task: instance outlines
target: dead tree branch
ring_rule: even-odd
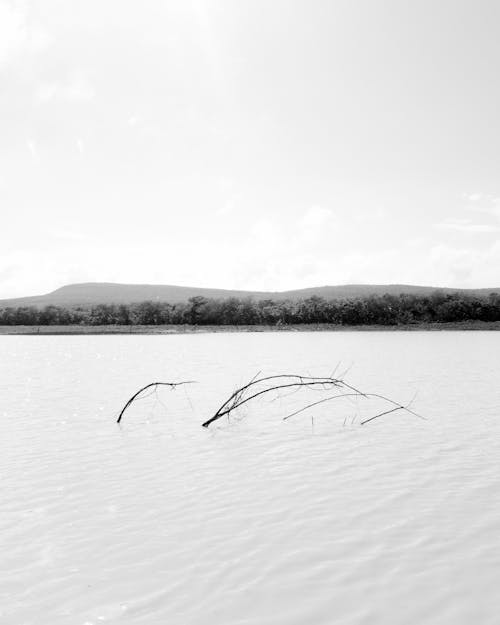
[[[135,400],[143,399],[156,392],[157,388],[161,386],[166,386],[173,390],[178,386],[195,383],[195,381],[183,381],[181,382],[154,382],[147,385],[142,388],[133,395],[126,403],[122,409],[118,417],[117,423],[120,423],[124,413]],[[150,393],[146,395],[141,395],[148,389],[154,389]]]
[[[363,425],[385,415],[401,410],[405,411],[422,420],[426,420],[425,417],[417,413],[409,408],[412,402],[410,402],[406,405],[402,405],[383,395],[372,393],[345,393],[332,396],[323,399],[305,406],[294,412],[286,416],[283,420],[286,420],[317,405],[336,399],[348,397],[377,398],[393,405],[396,407],[381,412],[362,421],[359,425]]]
[[[294,374],[284,374],[260,377],[260,372],[246,384],[235,390],[218,409],[213,416],[201,425],[206,428],[219,419],[234,412],[249,402],[270,393],[275,393],[274,400],[288,397],[302,391],[314,391],[328,393],[328,396],[305,405],[284,417],[285,421],[317,406],[335,400],[344,398],[377,399],[389,404],[391,407],[361,421],[359,425],[364,425],[380,417],[399,411],[404,411],[420,419],[426,418],[410,409],[413,399],[406,405],[401,404],[383,395],[375,393],[366,393],[345,382],[342,378],[305,376]],[[120,423],[125,412],[134,402],[148,397],[153,394],[157,393],[158,387],[166,386],[173,390],[178,386],[195,383],[195,381],[183,381],[179,382],[153,382],[138,390],[126,403],[118,416],[117,423]]]
[[[229,414],[248,402],[267,393],[279,391],[283,389],[293,390],[308,389],[319,389],[326,391],[335,388],[352,390],[356,394],[363,395],[363,393],[339,379],[331,377],[323,377],[303,376],[294,374],[278,375],[268,376],[261,378],[254,378],[248,383],[235,391],[220,407],[212,417],[203,423],[203,427],[207,427],[215,421]]]
[[[283,390],[290,391],[291,394],[301,390],[311,390],[327,392],[336,389],[337,393],[306,405],[283,418],[284,421],[288,419],[323,403],[342,398],[355,397],[367,399],[374,398],[387,402],[394,407],[384,411],[362,421],[361,426],[381,416],[401,410],[405,411],[421,419],[426,419],[409,408],[411,402],[405,406],[382,395],[374,393],[366,393],[348,384],[342,378],[304,376],[293,374],[268,376],[261,378],[255,377],[248,383],[235,391],[219,408],[212,417],[203,423],[203,427],[208,427],[217,420],[235,411],[245,404],[258,397],[271,392],[278,393]]]

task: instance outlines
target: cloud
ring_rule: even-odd
[[[475,212],[485,213],[497,219],[500,219],[500,197],[490,194],[481,194],[477,193],[472,195],[467,198],[471,203],[468,208]]]
[[[47,103],[55,100],[72,101],[91,101],[95,96],[95,91],[93,87],[85,76],[79,72],[75,72],[65,82],[51,82],[40,85],[35,94],[35,98],[38,103]]]
[[[434,268],[435,274],[440,276],[440,284],[447,284],[451,286],[476,287],[498,287],[500,282],[498,268],[500,264],[500,242],[496,241],[493,245],[478,249],[466,248],[457,248],[442,244],[433,247],[430,251],[428,259],[430,263]]]
[[[500,226],[494,224],[476,223],[469,219],[456,219],[434,224],[434,227],[442,230],[446,230],[467,233],[467,234],[482,233],[492,233],[500,231]]]
[[[26,13],[23,7],[17,3],[9,3],[4,1],[0,1],[0,68],[6,65],[22,53],[31,52],[36,52],[46,47],[49,43],[50,39],[46,32],[39,27],[34,25],[28,24]]]
[[[303,214],[294,225],[293,239],[297,242],[299,248],[307,248],[318,245],[335,230],[338,230],[339,225],[332,210],[319,206],[310,206]]]
[[[93,239],[86,234],[84,234],[76,230],[65,229],[58,227],[54,228],[49,228],[43,233],[57,242],[61,242],[73,244],[76,243],[86,243],[91,244],[94,242]]]
[[[314,284],[334,283],[342,277],[338,267],[337,258],[340,253],[337,248],[332,248],[332,233],[338,235],[340,228],[336,215],[331,209],[318,206],[311,206],[293,219],[284,220],[268,217],[256,219],[250,226],[244,240],[240,239],[228,245],[228,254],[236,261],[225,270],[230,286],[261,290],[278,290],[310,286]],[[212,275],[221,275],[222,268],[217,267],[212,270]]]
[[[218,217],[222,219],[226,218],[237,213],[238,206],[240,202],[241,198],[241,194],[232,194],[221,206],[216,209],[214,214]]]
[[[39,160],[39,156],[37,148],[35,141],[31,139],[27,139],[26,144],[31,156],[34,161],[38,161]]]
[[[335,211],[321,207],[310,207],[285,219],[270,210],[266,216],[253,218],[245,211],[245,224],[231,218],[214,220],[212,214],[198,227],[189,229],[189,241],[180,235],[184,222],[168,215],[169,221],[158,222],[153,230],[127,231],[125,221],[119,237],[110,237],[101,218],[99,232],[95,231],[96,214],[69,210],[64,218],[52,223],[50,219],[43,230],[37,222],[0,234],[0,266],[10,269],[0,280],[0,296],[23,295],[48,291],[69,282],[88,281],[150,282],[264,290],[282,290],[317,285],[354,283],[407,283],[457,287],[499,286],[500,245],[478,237],[463,238],[455,247],[446,241],[448,230],[434,230],[433,239],[440,231],[444,240],[435,245],[428,235],[413,239],[410,245],[405,238],[382,244],[376,234],[360,238],[348,217],[341,219]],[[458,220],[458,226],[468,225],[468,221]],[[10,247],[13,255],[8,259]]]
[[[329,209],[318,206],[313,206],[308,208],[300,219],[299,224],[304,227],[311,228],[317,228],[322,226],[329,222],[333,216],[333,212]]]

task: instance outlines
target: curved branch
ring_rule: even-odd
[[[313,407],[326,402],[336,399],[347,397],[357,397],[361,396],[363,397],[366,395],[359,393],[344,393],[342,394],[336,395],[322,399],[306,406],[284,417],[283,421],[287,420],[292,417]]]
[[[173,389],[178,386],[186,384],[191,384],[196,382],[194,381],[184,381],[180,382],[154,382],[147,385],[142,388],[133,395],[126,403],[122,409],[117,420],[119,424],[124,414],[127,409],[134,401],[139,399],[139,396],[145,391],[150,388],[154,387],[154,392],[160,386],[167,386]]]
[[[231,396],[222,404],[212,417],[204,422],[202,426],[207,428],[214,422],[236,410],[251,400],[270,392],[278,392],[283,389],[293,389],[293,393],[303,388],[310,390],[326,391],[336,388],[344,391],[309,404],[284,417],[285,420],[323,403],[344,397],[376,398],[389,403],[395,407],[363,420],[362,425],[382,416],[399,410],[403,410],[421,419],[426,419],[409,408],[411,401],[405,406],[385,396],[374,393],[366,393],[348,384],[341,379],[330,377],[322,377],[304,376],[292,374],[261,377],[254,377],[250,382],[233,392]],[[255,387],[264,383],[279,380],[283,383],[269,385],[259,390]]]
[[[423,420],[426,420],[426,418],[410,409],[411,402],[405,406],[399,404],[391,399],[379,394],[371,393],[353,392],[355,393],[345,393],[328,397],[310,404],[284,417],[283,420],[286,420],[317,405],[336,399],[346,397],[378,398],[395,406],[394,408],[384,411],[366,419],[360,423],[361,426],[377,418],[401,410],[403,410]],[[352,389],[349,385],[343,383],[343,386]]]
[[[299,388],[303,387],[310,388],[314,386],[322,386],[326,389],[335,386],[340,387],[344,385],[342,381],[334,378],[292,375],[275,375],[253,380],[235,391],[220,407],[212,417],[202,424],[203,427],[207,427],[215,421],[235,410],[244,404],[253,399],[266,393],[286,388]],[[290,382],[269,387],[249,395],[245,397],[245,393],[254,385],[277,379],[297,380],[294,382]]]
[[[233,405],[229,410],[233,410],[239,404],[238,402],[241,396],[252,386],[267,381],[280,378],[294,378],[302,381],[308,379],[310,380],[319,378],[308,377],[292,374],[284,374],[268,376],[263,378],[257,379],[258,373],[250,382],[238,389],[219,407],[214,416],[218,415],[223,416],[228,413],[223,411],[232,401]],[[333,380],[333,378],[320,378],[326,380]],[[207,424],[202,425],[205,427],[210,423],[206,422]]]

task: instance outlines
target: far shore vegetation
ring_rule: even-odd
[[[352,328],[369,329],[500,329],[500,295],[495,293],[482,297],[459,293],[445,293],[438,290],[428,296],[407,294],[395,295],[386,294],[352,299],[329,300],[316,296],[300,300],[257,300],[246,298],[211,299],[199,296],[193,297],[186,302],[175,304],[150,301],[131,304],[101,304],[74,307],[48,306],[40,308],[32,306],[0,308],[0,333],[71,333],[169,333],[226,330],[332,330]]]

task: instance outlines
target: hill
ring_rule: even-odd
[[[466,289],[440,288],[426,286],[404,285],[366,285],[360,284],[314,287],[302,289],[277,292],[259,291],[249,291],[167,285],[141,285],[110,283],[83,283],[64,286],[50,293],[43,295],[0,300],[0,308],[27,306],[43,307],[49,305],[69,307],[103,304],[130,304],[145,301],[159,301],[173,304],[187,301],[190,297],[199,296],[219,299],[252,297],[254,299],[297,300],[315,296],[331,299],[356,298],[388,293],[394,295],[402,294],[429,295],[437,290],[447,293],[460,293],[478,296],[485,296],[492,292],[500,294],[500,288]]]

